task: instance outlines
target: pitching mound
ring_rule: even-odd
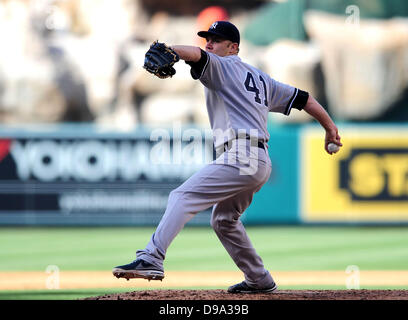
[[[123,293],[103,295],[103,296],[85,298],[84,300],[408,300],[408,290],[280,290],[267,294],[230,294],[223,290],[148,290],[146,291],[136,291]]]

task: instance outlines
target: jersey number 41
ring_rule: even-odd
[[[251,72],[247,72],[247,76],[244,84],[247,91],[254,92],[255,94],[255,102],[262,104],[259,94],[260,91],[257,86],[253,76]],[[264,91],[264,95],[265,99],[264,102],[265,106],[268,106],[267,95],[267,91],[266,84],[264,80],[260,74],[259,78],[262,83]]]

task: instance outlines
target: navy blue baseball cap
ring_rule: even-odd
[[[197,32],[198,36],[205,38],[210,35],[215,35],[227,40],[229,40],[235,43],[240,43],[240,35],[239,31],[234,24],[231,23],[227,21],[217,21],[212,24],[208,30],[209,31],[203,31]]]

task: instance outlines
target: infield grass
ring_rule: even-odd
[[[252,242],[269,270],[291,271],[314,270],[343,270],[350,265],[356,265],[363,270],[408,270],[408,227],[249,227],[247,230]],[[43,271],[50,265],[56,265],[62,270],[110,270],[117,265],[127,263],[134,259],[136,250],[144,247],[149,240],[155,228],[0,228],[0,271]],[[212,229],[191,227],[187,226],[171,244],[164,264],[166,270],[190,270],[197,271],[238,270],[222,246]]]

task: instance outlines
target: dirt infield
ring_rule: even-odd
[[[408,300],[408,290],[280,290],[267,294],[230,294],[223,290],[148,290],[146,291],[137,291],[115,294],[111,294],[95,297],[89,297],[82,300]]]
[[[193,288],[211,289],[216,288],[227,288],[232,284],[242,281],[242,273],[234,271],[167,271],[164,281],[148,281],[141,279],[135,279],[130,281],[115,278],[110,270],[102,271],[66,271],[62,270],[51,274],[39,271],[0,272],[0,290],[36,290],[49,289],[49,285],[58,283],[58,289],[104,288],[130,288],[127,290],[147,290]],[[278,286],[302,286],[306,287],[317,286],[340,286],[345,289],[350,287],[346,286],[351,276],[343,271],[273,271],[274,278],[277,280]],[[385,270],[359,271],[359,288],[376,287],[383,287],[381,289],[393,286],[397,289],[408,289],[408,270]]]

